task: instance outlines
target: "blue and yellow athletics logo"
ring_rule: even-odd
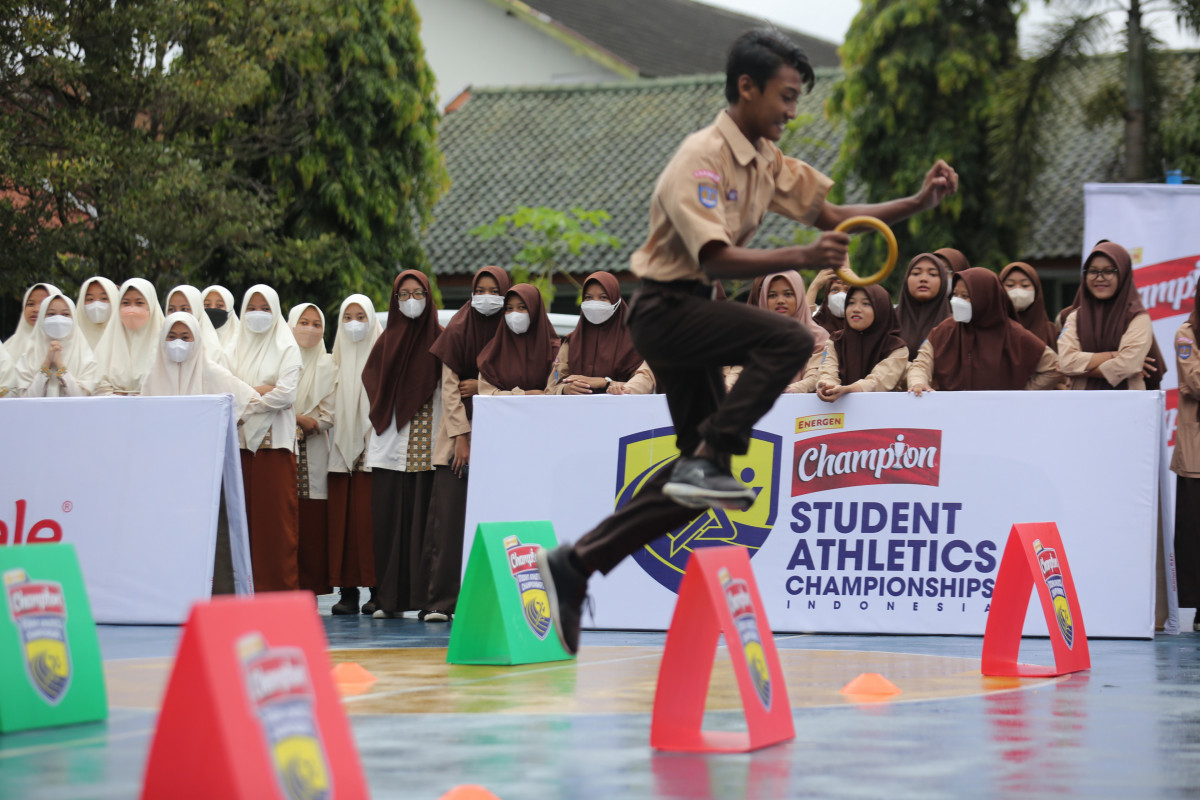
[[[520,597],[525,619],[531,631],[540,639],[545,639],[551,627],[550,606],[547,592],[537,567],[536,554],[538,544],[522,544],[516,535],[505,538],[503,542],[510,570],[516,584]]]
[[[705,546],[733,545],[745,547],[752,558],[769,536],[778,514],[778,491],[781,469],[782,437],[756,430],[752,435],[748,454],[732,458],[732,474],[755,491],[758,498],[748,511],[732,512],[721,509],[709,509],[684,527],[669,532],[634,553],[634,560],[652,577],[667,589],[676,593],[692,550]],[[616,486],[616,509],[625,506],[644,485],[662,470],[671,469],[679,456],[673,426],[633,434],[620,439]]]
[[[252,708],[259,720],[274,770],[286,800],[328,800],[333,794],[329,767],[315,714],[313,689],[306,658],[301,648],[291,646],[271,647],[260,632],[254,631],[240,638],[236,646]]]
[[[32,580],[22,567],[4,572],[3,579],[9,613],[21,637],[26,672],[35,690],[49,705],[57,705],[65,694],[71,680],[72,670],[69,646],[66,632],[67,610],[64,592],[59,582]]]

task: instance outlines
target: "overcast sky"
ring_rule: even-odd
[[[839,43],[843,42],[847,28],[861,4],[852,0],[701,0],[707,4],[732,9],[743,13],[768,19],[796,30]],[[1181,34],[1170,14],[1159,13],[1149,16],[1148,22],[1157,35],[1174,48],[1200,48],[1200,39],[1194,36]],[[1052,17],[1043,0],[1030,0],[1030,7],[1021,20],[1021,43],[1023,48],[1027,46],[1039,27]],[[1120,31],[1123,27],[1122,14],[1110,14],[1112,31]],[[1059,2],[1055,7],[1061,7],[1066,4]]]

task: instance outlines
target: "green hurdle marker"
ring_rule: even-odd
[[[0,548],[0,687],[0,733],[104,720],[107,716],[106,688],[95,625],[73,544],[39,544]]]
[[[447,659],[450,664],[511,665],[566,660],[572,658],[561,646],[549,616],[549,602],[545,587],[538,573],[534,553],[538,545],[550,549],[558,544],[550,521],[480,523],[477,528],[454,618]]]

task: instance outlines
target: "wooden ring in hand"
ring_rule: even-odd
[[[887,278],[895,267],[898,257],[898,246],[894,234],[888,225],[878,218],[867,216],[856,216],[845,220],[836,226],[834,230],[838,232],[845,232],[860,227],[868,227],[873,228],[883,235],[888,246],[888,253],[884,266],[875,274],[865,277],[860,277],[844,265],[837,268],[836,273],[839,278],[846,283],[853,286],[862,287],[878,283]]]

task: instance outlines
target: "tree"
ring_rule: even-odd
[[[559,271],[578,288],[582,288],[572,275],[563,268],[563,261],[569,256],[579,256],[585,247],[620,248],[620,240],[603,230],[604,224],[612,218],[606,210],[590,210],[575,206],[569,213],[545,207],[520,206],[514,213],[500,216],[492,223],[473,228],[469,233],[485,241],[501,237],[521,246],[513,259],[518,263],[511,269],[514,283],[530,282],[538,287],[548,308],[555,296],[554,277]]]
[[[330,0],[320,5],[321,24],[315,25],[309,42],[273,63],[271,89],[264,101],[240,114],[235,130],[269,124],[281,101],[307,109],[305,116],[315,120],[311,134],[299,148],[281,150],[237,166],[248,178],[274,186],[283,215],[279,230],[284,237],[310,242],[329,242],[319,263],[304,271],[308,282],[291,288],[333,301],[359,291],[386,305],[394,275],[402,268],[419,268],[432,275],[418,236],[431,219],[431,209],[449,183],[440,151],[436,147],[436,127],[439,117],[434,94],[435,79],[424,58],[416,12],[411,0]]]
[[[1183,174],[1190,177],[1195,181],[1200,182],[1200,65],[1198,65],[1196,79],[1191,89],[1182,102],[1173,108],[1164,121],[1163,134],[1165,155],[1171,167],[1182,170]]]
[[[434,145],[431,83],[416,41],[416,18],[408,1],[393,0],[384,7],[396,16],[387,22],[330,0],[21,0],[0,0],[0,292],[15,295],[32,280],[55,280],[67,288],[90,274],[149,277],[163,287],[178,282],[274,282],[289,300],[289,283],[357,288],[371,285],[395,266],[378,240],[397,240],[394,251],[415,263],[416,232],[444,179]],[[400,181],[399,193],[375,197],[381,183]],[[381,248],[374,261],[359,242],[369,237]],[[393,113],[382,114],[383,97]],[[381,88],[384,75],[395,85]]]
[[[959,193],[895,230],[902,255],[952,246],[962,249],[974,263],[998,263],[1013,244],[1012,234],[999,223],[992,212],[989,145],[987,139],[988,105],[998,74],[1012,64],[1016,56],[1018,0],[865,0],[849,29],[842,52],[845,73],[828,102],[827,113],[845,122],[846,132],[834,176],[838,181],[834,200],[844,200],[844,184],[856,181],[864,185],[869,203],[917,192],[927,171],[937,158],[945,158],[960,174]],[[881,261],[882,245],[873,236],[861,250],[863,264]]]

